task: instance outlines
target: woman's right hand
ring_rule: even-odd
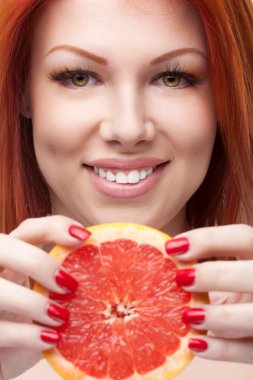
[[[74,220],[60,215],[37,218],[27,219],[8,235],[0,233],[0,351],[1,377],[5,380],[19,375],[28,369],[41,359],[41,351],[51,348],[57,343],[58,337],[54,327],[63,324],[68,316],[68,312],[54,302],[42,295],[37,293],[29,288],[29,277],[53,292],[62,294],[75,291],[77,285],[76,281],[61,268],[59,264],[41,248],[49,244],[59,244],[75,248],[88,238],[90,233]],[[32,321],[39,323],[34,325]]]

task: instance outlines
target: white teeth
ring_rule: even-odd
[[[115,176],[111,171],[108,171],[106,174],[106,179],[112,182],[114,182],[116,177]]]
[[[147,170],[147,176],[150,176],[153,172],[153,168],[151,168]]]
[[[99,173],[98,173],[101,178],[106,178],[106,173],[103,169],[99,168]]]
[[[153,168],[150,168],[146,170],[143,169],[139,171],[137,170],[133,170],[126,174],[122,172],[117,172],[119,173],[113,174],[111,171],[107,171],[101,168],[97,168],[95,165],[94,169],[95,173],[97,173],[101,178],[106,179],[111,182],[116,182],[120,184],[122,184],[133,183],[131,184],[137,183],[146,178],[152,174],[154,170]]]
[[[120,172],[116,174],[116,182],[121,184],[125,184],[128,183],[128,175],[127,175],[124,173]]]
[[[147,174],[145,170],[141,170],[140,173],[140,179],[142,180],[146,178],[147,176]]]

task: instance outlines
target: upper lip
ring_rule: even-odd
[[[135,169],[147,167],[154,167],[167,162],[169,161],[167,160],[151,157],[142,157],[144,158],[139,158],[126,160],[113,158],[100,159],[92,161],[86,163],[86,165],[91,166],[95,166],[99,168],[107,168],[124,169],[126,170],[131,169]]]

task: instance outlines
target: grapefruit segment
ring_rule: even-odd
[[[57,328],[62,338],[55,348],[44,352],[44,356],[57,372],[66,380],[90,380],[97,379],[120,380],[169,380],[176,376],[193,358],[187,347],[188,338],[196,333],[190,326],[183,323],[182,316],[184,309],[195,303],[207,302],[206,296],[192,295],[178,286],[175,281],[176,269],[185,267],[166,254],[165,243],[171,238],[162,232],[146,226],[126,223],[113,223],[86,228],[93,233],[81,247],[71,252],[68,247],[56,246],[50,253],[79,283],[76,293],[63,295],[49,292],[37,283],[34,289],[54,300],[70,312],[70,318],[68,322]]]
[[[113,325],[113,334],[111,338],[112,345],[111,346],[111,352],[108,371],[110,378],[118,380],[124,379],[128,378],[134,374],[134,362],[133,358],[132,351],[129,346],[128,341],[126,336],[125,325],[123,319],[117,319]]]
[[[126,239],[118,239],[115,241],[108,241],[101,244],[100,249],[100,256],[104,271],[111,284],[117,289],[115,296],[116,295],[117,300],[122,299],[126,293],[126,291],[131,292],[132,288],[132,277],[134,270],[134,265],[136,254],[137,243],[133,241]]]
[[[78,249],[77,249],[75,254],[67,256],[64,262],[64,266],[66,270],[71,271],[73,276],[79,278],[81,273],[81,280],[79,288],[81,288],[84,292],[84,293],[88,294],[94,298],[97,298],[106,301],[112,302],[114,295],[112,287],[108,277],[105,272],[104,268],[101,262],[101,258],[100,253],[98,247],[91,245],[87,245]]]

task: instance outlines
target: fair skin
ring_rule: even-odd
[[[192,11],[192,17],[189,21],[189,9],[182,6],[174,7],[173,2],[166,12],[151,1],[145,15],[141,9],[124,5],[120,7],[113,2],[78,1],[74,8],[72,1],[53,2],[38,22],[34,42],[30,94],[30,111],[33,122],[35,149],[40,168],[50,188],[54,213],[71,216],[86,225],[117,221],[128,221],[150,225],[174,235],[185,229],[185,204],[203,180],[207,171],[216,131],[216,118],[208,69],[207,50],[201,25],[196,15]],[[144,195],[125,201],[106,196],[95,190],[81,164],[100,158],[121,158],[127,160],[147,156],[170,161],[159,184]],[[77,66],[84,70],[89,66],[99,77],[99,81],[91,77],[85,86],[72,85],[70,79],[67,83],[54,81],[48,77],[65,69],[74,70]],[[170,87],[163,83],[163,78],[151,80],[156,75],[177,64],[202,82],[192,87],[182,79],[178,86]],[[108,60],[107,66],[96,63],[77,53],[58,47],[64,45],[87,50]],[[196,49],[200,52],[177,53],[162,62],[151,65],[150,62],[163,54],[186,48]],[[92,14],[84,23],[83,14]],[[151,206],[146,212],[147,203]],[[65,27],[68,32],[62,33]]]
[[[55,274],[60,268],[46,253],[46,244],[60,244],[76,247],[82,242],[68,233],[69,225],[88,226],[108,222],[131,222],[149,225],[173,236],[182,234],[190,240],[190,250],[177,258],[185,261],[212,256],[236,256],[243,260],[250,260],[253,255],[252,243],[253,237],[252,228],[243,225],[206,228],[186,232],[189,228],[185,215],[186,203],[203,181],[208,168],[216,132],[216,117],[212,84],[208,69],[207,48],[203,29],[197,14],[180,1],[140,1],[141,7],[123,1],[75,0],[61,0],[50,3],[40,16],[37,23],[33,43],[30,79],[27,88],[26,103],[22,111],[33,123],[35,153],[40,169],[49,187],[54,216],[27,220],[7,236],[1,235],[1,267],[29,276],[54,292],[66,292],[55,281]],[[205,358],[252,363],[252,341],[240,339],[253,337],[253,329],[249,323],[253,316],[253,306],[247,293],[253,292],[251,281],[252,262],[240,261],[236,262],[213,262],[196,265],[196,282],[186,288],[193,292],[206,291],[238,292],[236,293],[215,293],[217,303],[239,303],[235,305],[209,305],[205,307],[206,319],[198,328],[215,332],[217,338],[205,337],[209,349],[196,354]],[[1,309],[27,318],[18,328],[11,320],[5,320],[0,328],[0,346],[11,348],[0,353],[1,358],[5,358],[2,370],[7,375],[12,373],[11,363],[14,347],[18,348],[15,359],[16,373],[21,373],[38,359],[34,353],[54,346],[40,340],[41,326],[29,323],[33,320],[49,328],[62,324],[46,315],[48,299],[24,287],[3,280],[0,294],[14,294],[6,299],[0,299]],[[144,195],[126,200],[108,196],[95,189],[83,167],[84,163],[101,158],[120,158],[129,159],[150,156],[169,161],[159,182]],[[55,80],[60,71],[77,68],[97,73],[99,80],[92,77],[84,84]],[[153,79],[156,75],[178,65],[195,78],[196,84],[191,84],[184,79],[167,86],[164,77]],[[107,66],[93,62],[79,53],[60,48],[64,44],[104,57],[108,62]],[[149,63],[167,52],[171,52],[165,61],[151,65]],[[22,351],[22,361],[18,359]]]

